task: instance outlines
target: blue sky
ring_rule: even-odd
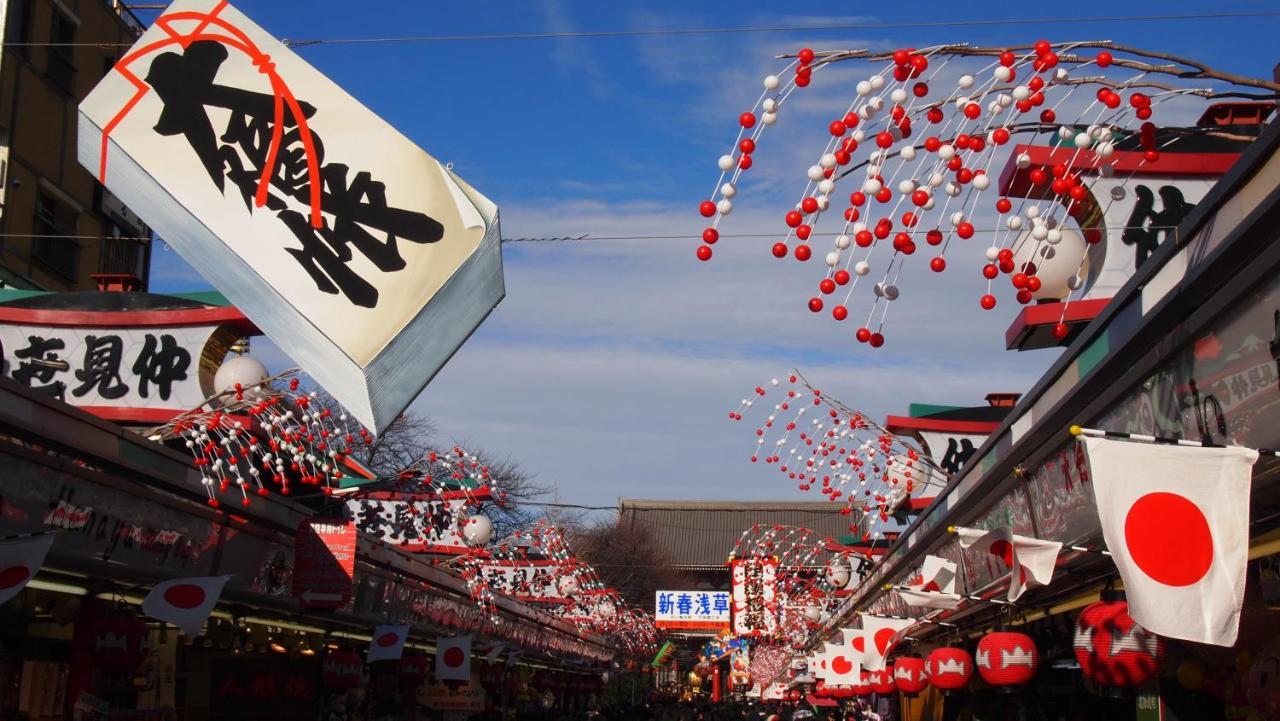
[[[853,328],[805,311],[816,271],[769,257],[770,238],[722,240],[713,263],[697,263],[692,239],[506,245],[507,299],[413,406],[434,418],[444,433],[519,462],[571,502],[608,505],[619,497],[776,499],[806,497],[772,472],[746,462],[755,441],[750,427],[728,423],[727,414],[752,387],[798,367],[819,385],[874,416],[904,412],[909,401],[976,404],[987,391],[1024,391],[1054,358],[1052,350],[1014,355],[1003,350],[1004,331],[1014,315],[1010,302],[990,314],[977,310],[977,275],[946,274],[945,282],[905,284],[888,346],[874,352],[852,340]],[[782,66],[772,56],[807,45],[816,49],[885,48],[952,42],[1006,44],[1103,38],[1211,61],[1218,69],[1269,78],[1280,18],[1110,24],[1079,24],[583,39],[543,39],[311,46],[297,52],[499,204],[505,236],[695,234],[704,226],[695,209],[717,177],[715,162],[735,136],[737,115],[757,98],[760,78]],[[859,22],[859,18],[788,13],[777,3],[377,2],[370,13],[349,2],[241,0],[233,4],[279,38],[328,38],[742,26],[788,26]],[[833,73],[827,88],[818,80],[756,158],[761,169],[740,196],[742,207],[726,229],[744,233],[776,228],[825,138],[824,127],[850,92]],[[964,6],[916,1],[908,13],[888,4],[863,19],[882,23],[955,19],[966,6],[974,18],[1038,15],[1135,15],[1198,12],[1205,5],[1155,2]],[[152,287],[159,292],[207,287],[171,250],[156,249]],[[1229,10],[1274,10],[1273,2],[1240,1]],[[258,344],[273,366],[286,362],[274,349]]]

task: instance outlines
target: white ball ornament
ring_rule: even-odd
[[[1076,147],[1082,149],[1088,148],[1093,142],[1094,138],[1087,132],[1080,132],[1075,135],[1073,143]]]
[[[824,169],[819,165],[813,165],[808,168],[807,172],[807,176],[811,181],[818,182],[824,178]]]
[[[761,117],[761,121],[764,125],[769,126],[775,125],[777,121],[777,116],[776,112],[764,112]]]
[[[896,104],[901,104],[907,100],[908,94],[903,88],[895,88],[890,94],[890,100]]]
[[[1001,65],[994,70],[993,75],[998,82],[1008,82],[1012,77],[1012,70],[1008,67]]]
[[[987,248],[985,254],[987,260],[993,262],[997,260],[999,256],[999,249],[994,246]]]
[[[874,90],[879,90],[883,88],[886,82],[884,76],[876,75],[869,78],[871,85]]]
[[[818,192],[824,195],[829,195],[834,189],[835,184],[833,180],[829,178],[824,178],[818,182]]]
[[[879,193],[883,186],[879,180],[875,178],[867,178],[863,184],[863,192],[869,195],[874,195]]]
[[[838,252],[834,251],[829,251],[826,255],[825,259],[826,263],[829,267],[835,267],[839,262],[840,256]]]
[[[857,143],[862,143],[866,138],[866,132],[862,129],[858,129],[853,132],[852,136]]]
[[[945,181],[945,177],[941,172],[936,172],[931,174],[929,180],[929,185],[935,188],[940,187]]]
[[[764,78],[763,83],[764,88],[769,91],[776,90],[780,85],[780,78],[775,75],[769,75]]]
[[[1069,142],[1073,140],[1076,132],[1073,128],[1064,125],[1064,126],[1059,127],[1058,132],[1059,137],[1064,141],[1068,141]]]
[[[899,194],[910,195],[918,188],[916,181],[910,179],[906,179],[899,182],[898,187]]]
[[[1031,94],[1030,89],[1024,85],[1018,85],[1012,90],[1012,95],[1015,100],[1020,101],[1027,99]]]
[[[1009,215],[1006,220],[1006,225],[1009,230],[1020,230],[1023,226],[1022,218],[1016,215]]]
[[[726,182],[721,186],[720,191],[721,195],[725,198],[733,198],[736,194],[736,187],[731,183]]]
[[[971,183],[975,189],[982,191],[988,189],[990,185],[990,180],[989,176],[985,174],[975,175],[972,180]]]
[[[957,211],[952,213],[949,220],[952,225],[958,227],[961,223],[965,222],[966,218],[965,214],[961,211]]]
[[[735,164],[734,158],[729,155],[722,155],[718,161],[718,168],[723,171],[728,171],[732,170]]]
[[[872,109],[873,112],[878,112],[884,108],[884,99],[878,96],[870,98],[867,102],[867,106]]]
[[[1067,68],[1059,67],[1056,68],[1054,78],[1056,82],[1061,83],[1069,79],[1070,74]]]
[[[1035,224],[1031,231],[1031,237],[1038,241],[1044,241],[1048,236],[1049,229],[1044,224]]]
[[[944,160],[950,160],[955,154],[955,147],[948,143],[945,143],[939,146],[937,153],[939,157]]]
[[[778,105],[778,101],[774,98],[767,98],[762,101],[762,112],[776,112]]]
[[[726,198],[719,201],[716,208],[721,215],[727,215],[731,213],[733,209],[732,201]]]
[[[834,154],[828,153],[821,156],[819,164],[825,169],[830,169],[835,168],[837,164],[837,160]]]
[[[922,206],[924,210],[928,211],[934,209],[936,202],[935,198],[931,194],[924,206]]]
[[[1040,208],[1036,205],[1030,205],[1024,209],[1024,214],[1027,218],[1032,219],[1036,218],[1040,216]]]
[[[870,271],[870,264],[866,261],[860,261],[855,264],[854,269],[856,275],[861,276],[866,276]]]
[[[1047,232],[1045,242],[1051,245],[1056,245],[1060,243],[1063,237],[1062,229],[1057,228],[1050,228]]]
[[[912,161],[917,157],[917,152],[914,146],[906,145],[900,150],[899,155],[904,161]]]
[[[857,94],[864,97],[868,95],[873,91],[870,82],[864,80],[857,83],[855,87]]]
[[[953,182],[948,182],[945,187],[944,190],[949,197],[957,197],[963,192],[960,186]]]
[[[829,196],[825,195],[820,195],[815,199],[818,205],[818,209],[820,212],[824,212],[830,208],[831,202]]]
[[[853,240],[847,235],[841,235],[836,238],[836,245],[839,250],[846,250],[850,248]]]
[[[462,535],[467,544],[473,547],[485,546],[492,539],[493,531],[493,525],[490,519],[481,513],[467,517],[461,521]]]
[[[1016,166],[1020,169],[1026,169],[1030,167],[1031,163],[1031,159],[1028,153],[1020,153],[1016,159]]]
[[[967,89],[971,88],[975,82],[974,76],[967,74],[960,76],[958,82],[959,88]]]
[[[1113,143],[1109,141],[1104,141],[1099,143],[1095,149],[1094,149],[1097,154],[1102,157],[1109,157],[1115,153],[1115,147]]]

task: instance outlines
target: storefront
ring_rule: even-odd
[[[830,623],[825,638],[841,626],[855,625],[856,613],[917,618],[929,610],[909,607],[890,589],[906,582],[927,554],[955,561],[961,570],[959,593],[978,598],[913,629],[899,653],[923,658],[937,648],[960,648],[974,658],[980,640],[993,630],[1006,629],[1030,635],[1038,650],[1038,672],[1011,695],[977,679],[948,696],[932,687],[914,699],[901,698],[899,710],[906,719],[1004,718],[1014,704],[1023,708],[1018,718],[1263,719],[1280,717],[1280,588],[1277,555],[1280,550],[1280,484],[1276,484],[1277,459],[1263,456],[1253,468],[1246,592],[1236,646],[1228,648],[1163,639],[1163,653],[1147,683],[1098,685],[1078,661],[1078,625],[1089,623],[1088,606],[1123,593],[1113,560],[1104,554],[1092,484],[1070,426],[1264,449],[1280,447],[1280,201],[1280,127],[1265,132],[1078,337],[931,504],[896,541],[881,562]],[[1008,571],[994,560],[964,552],[953,530],[957,526],[987,529],[1010,527],[1015,534],[1064,543],[1052,584],[1031,590],[1015,605],[990,602],[1004,587]],[[1136,651],[1117,645],[1109,651],[1112,658]],[[1186,549],[1195,549],[1194,529],[1187,529]]]

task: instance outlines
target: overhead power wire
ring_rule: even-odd
[[[294,48],[327,45],[365,45],[401,43],[468,42],[527,40],[694,36],[743,34],[772,34],[781,33],[983,27],[1184,21],[1233,20],[1280,17],[1280,10],[1171,14],[1074,16],[1031,18],[1000,18],[921,21],[844,23],[837,24],[690,28],[657,28],[651,29],[472,34],[462,35],[415,35],[375,37],[285,38],[281,43]],[[60,43],[38,42],[5,42],[4,47],[131,47],[131,42],[82,42]]]

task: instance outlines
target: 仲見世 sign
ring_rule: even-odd
[[[656,592],[655,609],[655,623],[658,628],[677,630],[693,630],[720,631],[728,628],[730,621],[730,593],[721,591],[674,591],[660,590]]]
[[[504,295],[497,206],[223,0],[179,0],[168,7],[80,105],[78,158],[82,163],[364,424],[379,433],[410,403]]]

